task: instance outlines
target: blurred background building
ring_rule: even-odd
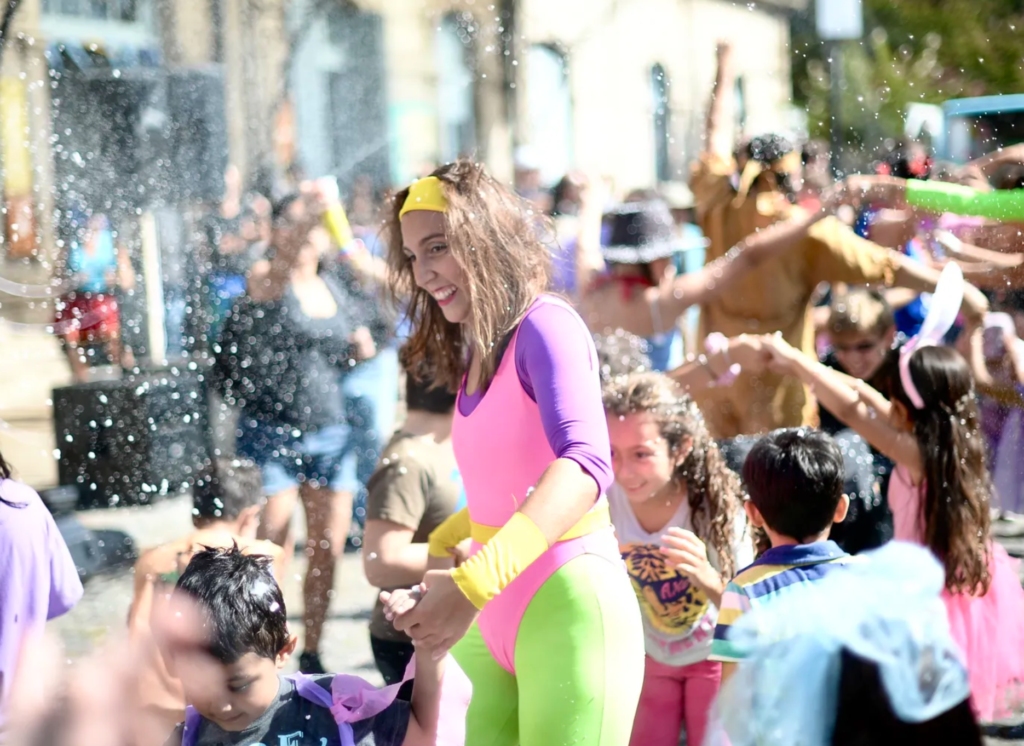
[[[4,226],[0,260],[0,347],[6,351],[0,379],[0,446],[11,461],[53,469],[50,391],[70,376],[50,329],[76,211],[103,212],[117,227],[117,240],[127,246],[138,278],[124,317],[136,351],[157,356],[146,314],[162,312],[164,287],[182,282],[179,268],[197,260],[196,219],[220,202],[228,164],[238,167],[245,190],[269,191],[290,178],[335,175],[347,194],[359,178],[379,194],[461,154],[481,158],[500,177],[511,181],[516,166],[538,170],[541,185],[550,186],[572,168],[603,175],[622,190],[684,180],[700,143],[718,39],[735,40],[742,74],[736,86],[738,131],[788,130],[791,126],[790,15],[806,6],[806,0],[738,4],[724,0],[261,0],[20,0],[0,65],[0,109]],[[52,474],[26,474],[31,483],[53,483]]]

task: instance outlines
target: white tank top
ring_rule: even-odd
[[[648,532],[640,525],[626,495],[616,483],[607,492],[611,514],[621,553],[642,611],[647,654],[658,662],[670,666],[686,666],[703,661],[708,657],[719,611],[698,587],[690,582],[689,578],[669,565],[660,551],[662,534],[671,526],[693,531],[688,501],[684,500],[665,526],[654,532]],[[753,561],[753,549],[747,532],[745,519],[741,512],[734,535],[733,548],[736,570],[742,569]],[[714,549],[707,545],[709,560],[715,568],[721,567]]]

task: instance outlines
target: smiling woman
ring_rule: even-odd
[[[431,554],[443,558],[469,525],[473,555],[457,569],[426,572],[421,598],[408,593],[385,594],[386,611],[398,630],[407,631],[420,650],[441,654],[449,648],[474,685],[465,742],[533,746],[537,744],[580,742],[602,746],[627,746],[642,682],[644,662],[642,624],[617,549],[604,493],[611,482],[610,450],[602,405],[597,354],[585,324],[565,302],[547,293],[549,252],[535,237],[533,212],[474,163],[458,160],[397,194],[390,226],[391,291],[408,299],[412,333],[406,349],[413,361],[431,360],[433,381],[458,391],[452,438],[468,506],[431,535]]]
[[[496,371],[502,353],[494,346],[513,330],[539,294],[548,287],[549,253],[534,237],[533,218],[512,194],[484,173],[482,168],[467,161],[457,161],[396,195],[389,250],[389,280],[397,296],[410,298],[408,315],[413,327],[408,353],[419,358],[428,348],[436,349],[437,381],[454,389],[463,380],[466,355],[473,352],[485,387]]]

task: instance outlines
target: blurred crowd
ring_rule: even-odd
[[[696,743],[763,743],[764,733],[828,731],[817,743],[923,743],[946,727],[961,734],[957,743],[981,743],[976,721],[996,721],[1018,706],[1003,689],[1024,670],[1019,580],[991,541],[992,525],[1024,511],[1024,145],[1005,147],[964,165],[936,162],[922,143],[893,140],[870,173],[830,179],[827,146],[768,133],[735,142],[727,96],[711,96],[704,143],[688,184],[618,192],[604,179],[573,171],[548,188],[529,149],[517,151],[514,190],[551,262],[550,290],[572,304],[594,337],[600,361],[616,485],[609,492],[612,518],[644,618],[647,665],[632,743],[675,746],[682,730]],[[292,178],[268,193],[246,192],[230,168],[223,202],[203,217],[197,270],[164,288],[169,354],[206,354],[212,407],[231,424],[194,490],[196,533],[140,558],[130,622],[133,638],[153,643],[152,605],[173,586],[219,565],[282,579],[295,545],[292,516],[301,501],[306,519],[302,673],[322,675],[321,638],[340,553],[361,546],[366,577],[385,592],[416,586],[431,566],[429,537],[466,503],[450,439],[456,394],[425,379],[408,344],[414,299],[394,292],[403,236],[389,234],[401,205],[360,178],[343,198],[335,181]],[[134,285],[131,268],[105,215],[75,215],[68,288],[55,321],[77,378],[87,380],[90,360],[102,356],[128,369],[136,364],[122,336],[118,299]],[[156,743],[184,718],[186,692],[152,645],[133,702],[152,716],[135,742]],[[852,575],[823,580],[814,595],[773,606],[760,628],[738,620],[779,590],[766,584],[769,565],[809,586],[821,579],[809,569],[875,550],[894,539],[928,547],[920,556],[889,546]],[[393,609],[382,599],[368,624],[375,660],[386,683],[401,688],[414,653],[410,636],[392,626]],[[832,660],[830,673],[782,664],[766,637],[796,617],[807,618],[785,660]],[[953,630],[928,630],[931,654],[913,646],[913,620],[943,598]],[[719,52],[715,92],[735,87],[731,49]],[[842,600],[867,587],[887,601],[855,609]],[[61,591],[40,619],[60,613],[74,601],[74,589]],[[0,656],[0,695],[9,696],[12,661]],[[231,548],[272,557],[262,569],[248,566]],[[462,540],[446,548],[456,566],[471,552]],[[411,722],[423,715],[429,691],[417,690]],[[1003,655],[1010,673],[979,670]],[[0,532],[9,501],[32,499],[0,495]],[[928,668],[934,700],[929,695],[915,668]],[[841,624],[840,612],[865,620],[861,627]],[[890,623],[891,638],[879,638],[875,624]],[[742,645],[725,634],[737,622]]]

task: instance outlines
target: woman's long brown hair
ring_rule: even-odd
[[[605,409],[609,415],[621,417],[646,413],[654,418],[673,458],[679,453],[688,438],[693,443],[686,458],[676,466],[672,477],[673,485],[679,490],[686,490],[694,532],[715,549],[720,565],[717,569],[730,579],[736,572],[734,550],[736,521],[740,520],[742,512],[742,486],[739,478],[727,465],[716,443],[710,436],[698,409],[690,397],[681,391],[675,382],[660,373],[640,373],[616,379],[606,384],[604,394]]]
[[[922,513],[925,543],[944,565],[947,589],[952,593],[985,594],[989,586],[990,499],[992,491],[972,376],[967,363],[959,353],[948,347],[925,347],[914,352],[909,360],[909,372],[925,406],[919,410],[914,407],[901,384],[898,369],[898,350],[894,350],[887,361],[885,373],[891,399],[900,402],[908,411],[924,467]]]
[[[422,361],[431,361],[434,382],[455,391],[465,373],[470,355],[481,361],[480,389],[486,389],[496,372],[507,340],[536,298],[549,285],[550,251],[538,240],[537,221],[543,219],[523,201],[486,173],[481,165],[462,159],[434,170],[433,175],[441,181],[449,205],[444,215],[447,247],[465,275],[471,308],[470,318],[463,324],[448,323],[434,297],[416,285],[411,264],[404,253],[399,213],[408,196],[408,188],[397,193],[386,228],[388,239],[388,284],[394,301],[406,304],[412,332],[406,346],[407,360],[414,365]]]

